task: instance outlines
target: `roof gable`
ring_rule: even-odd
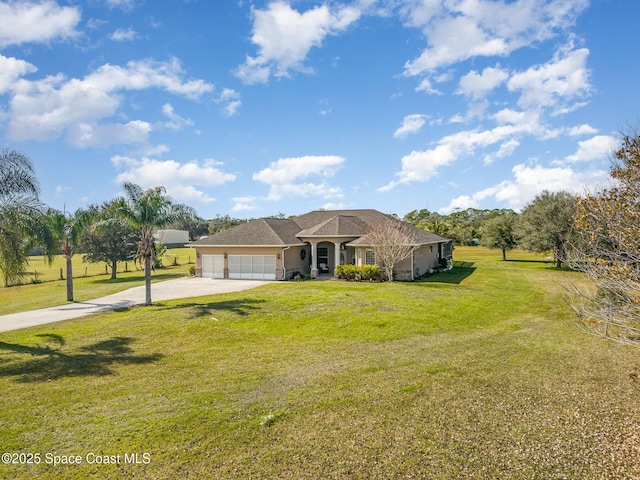
[[[324,236],[335,237],[341,236],[358,237],[364,235],[367,231],[367,226],[362,220],[355,216],[349,215],[335,215],[327,220],[310,228],[301,231],[296,235],[299,237]]]
[[[301,230],[306,230],[325,222],[337,216],[350,217],[355,217],[361,222],[367,225],[385,220],[393,217],[391,217],[376,210],[370,209],[358,209],[354,210],[318,210],[293,218],[294,221],[300,226]]]

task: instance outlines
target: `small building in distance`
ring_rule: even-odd
[[[164,229],[166,230],[157,230],[154,235],[155,241],[159,243],[163,246],[167,248],[181,248],[185,246],[189,241],[189,232],[185,230]]]

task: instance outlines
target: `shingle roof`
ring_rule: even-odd
[[[363,236],[367,231],[367,224],[357,217],[350,215],[341,215],[336,215],[321,223],[310,228],[300,231],[297,235],[298,237],[327,236]]]
[[[301,228],[301,230],[309,229],[326,221],[338,215],[346,217],[349,216],[355,217],[367,225],[369,224],[378,222],[391,217],[373,209],[357,209],[355,210],[321,210],[313,211],[303,215],[293,218],[293,219]]]
[[[406,238],[407,244],[414,245],[421,245],[426,244],[447,242],[451,240],[436,234],[435,233],[426,231],[412,225],[408,228]],[[347,244],[351,246],[371,246],[369,235],[365,235]]]
[[[278,246],[301,245],[305,243],[298,237],[330,237],[334,236],[357,237],[350,245],[356,245],[367,246],[367,233],[369,229],[369,225],[384,222],[392,222],[406,226],[410,232],[414,244],[424,244],[446,242],[450,240],[434,233],[425,231],[391,216],[382,213],[376,210],[343,210],[335,211],[323,210],[315,211],[290,219],[263,218],[249,221],[227,230],[191,243],[195,246]]]
[[[276,246],[301,245],[304,243],[295,236],[300,229],[296,223],[289,219],[261,218],[244,223],[237,226],[191,243],[191,245],[199,246]]]

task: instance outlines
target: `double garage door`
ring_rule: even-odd
[[[276,255],[229,255],[227,260],[228,262],[228,273],[230,279],[276,280]],[[208,278],[224,278],[224,255],[202,255],[202,276]]]

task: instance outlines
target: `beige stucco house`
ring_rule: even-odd
[[[377,263],[374,250],[367,238],[371,225],[389,223],[406,225],[410,232],[411,244],[414,248],[412,254],[395,267],[395,277],[399,280],[411,280],[452,259],[452,244],[449,239],[421,229],[375,210],[319,210],[290,219],[263,218],[252,220],[227,230],[188,244],[196,250],[196,275],[211,278],[280,280],[310,274],[313,278],[324,275],[333,276],[336,266],[342,264],[353,264],[360,265]]]

